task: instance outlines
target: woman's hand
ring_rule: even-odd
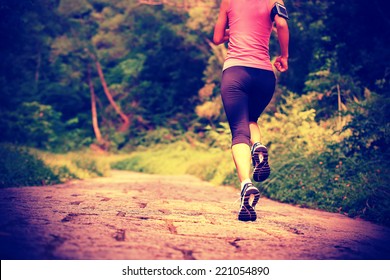
[[[284,72],[288,70],[288,58],[286,57],[280,56],[278,57],[277,57],[274,63],[275,68],[280,72]]]

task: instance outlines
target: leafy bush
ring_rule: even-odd
[[[37,102],[25,102],[14,111],[1,114],[0,123],[0,127],[2,131],[2,141],[10,141],[40,148],[48,148],[54,145],[58,140],[58,135],[62,128],[63,127],[60,121],[61,114],[57,112],[50,106],[41,104]]]
[[[372,220],[381,222],[390,225],[390,153],[389,149],[390,139],[390,98],[385,96],[380,96],[372,94],[366,89],[366,100],[363,102],[355,102],[352,106],[352,121],[345,126],[344,130],[351,130],[351,135],[343,140],[339,146],[335,149],[346,163],[344,178],[349,181],[350,185],[354,188],[352,196],[361,196],[353,201],[353,206],[348,210],[352,216],[361,215]]]
[[[352,121],[343,128],[344,136],[338,138],[331,128],[328,132],[314,122],[315,114],[311,115],[306,124],[304,120],[297,122],[297,118],[306,114],[293,109],[304,105],[299,103],[291,104],[290,100],[285,105],[291,105],[289,110],[285,110],[281,116],[277,116],[264,126],[275,128],[286,126],[288,121],[292,124],[281,137],[274,139],[272,133],[269,142],[274,149],[270,150],[273,171],[269,179],[263,184],[266,194],[270,197],[285,202],[297,204],[308,207],[319,208],[331,211],[344,213],[352,217],[359,216],[381,223],[390,224],[390,199],[388,181],[389,183],[389,154],[388,150],[389,138],[389,101],[385,99],[376,97],[350,106],[352,109],[350,113]],[[278,118],[284,121],[280,122],[275,122]]]
[[[229,126],[230,125],[226,122],[220,122],[217,128],[213,128],[210,126],[206,126],[205,130],[206,128],[205,138],[207,142],[210,147],[215,147],[219,148],[223,150],[230,150],[232,138]]]
[[[66,182],[70,180],[76,179],[80,179],[76,174],[71,171],[69,167],[65,165],[60,166],[54,165],[56,166],[50,166],[50,167],[55,174],[57,174],[61,181],[62,182]]]
[[[9,187],[32,186],[38,186],[54,184],[60,182],[60,177],[51,170],[42,160],[31,154],[26,150],[24,149],[2,144],[0,147],[0,187]]]
[[[139,156],[132,156],[129,158],[120,160],[111,164],[111,166],[113,169],[124,170],[129,170],[138,172],[155,173],[151,171],[153,170],[148,170],[148,166],[146,166],[142,164],[140,164],[141,157]]]
[[[146,146],[150,146],[158,144],[167,144],[175,142],[179,141],[178,140],[179,133],[175,131],[171,130],[167,128],[162,127],[156,129],[147,131],[143,136],[139,137],[138,136],[137,143],[139,145]]]
[[[73,161],[77,167],[84,170],[88,170],[89,172],[97,175],[98,176],[103,176],[104,174],[104,169],[100,167],[98,162],[96,160],[89,158],[80,158],[73,160]]]
[[[87,131],[81,128],[73,128],[69,120],[65,124],[65,128],[63,132],[59,135],[58,140],[49,150],[58,153],[66,153],[72,151],[76,151],[82,149],[91,145],[94,141],[92,135]],[[81,124],[77,124],[78,126]]]
[[[305,155],[316,154],[323,151],[328,143],[337,142],[341,140],[344,136],[335,133],[335,123],[332,119],[327,122],[318,122],[315,120],[316,116],[316,111],[312,105],[318,97],[314,94],[299,96],[289,91],[285,96],[282,96],[282,102],[273,116],[269,115],[265,115],[260,118],[259,124],[263,137],[262,142],[270,148],[270,153],[276,154],[271,156],[271,160],[279,157],[283,154],[294,156],[297,154],[301,154]]]
[[[37,102],[24,102],[15,110],[11,112],[0,112],[0,129],[2,132],[0,136],[0,141],[13,143],[19,145],[27,146],[36,148],[59,152],[67,152],[71,150],[76,150],[91,144],[93,142],[90,131],[85,130],[83,126],[85,122],[76,117],[66,121],[61,121],[61,113],[57,112],[52,106],[41,104]]]

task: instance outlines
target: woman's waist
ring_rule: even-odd
[[[273,71],[273,67],[269,59],[257,59],[253,57],[237,58],[231,57],[227,57],[225,60],[223,67],[223,70],[233,66],[244,66],[261,69]]]

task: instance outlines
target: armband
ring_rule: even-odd
[[[280,15],[279,16],[286,19],[287,20],[289,19],[286,7],[281,4],[276,2],[271,11],[270,17],[272,22],[273,22],[276,15]]]

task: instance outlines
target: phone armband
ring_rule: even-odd
[[[279,16],[288,20],[289,18],[286,7],[281,4],[276,2],[271,11],[270,17],[272,22],[273,22],[276,15],[280,15]]]

